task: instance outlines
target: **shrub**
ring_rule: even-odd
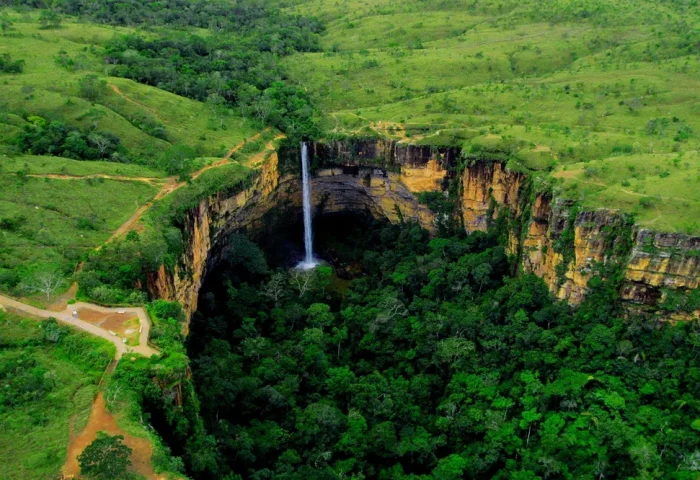
[[[25,63],[23,59],[13,61],[10,54],[2,54],[0,57],[0,72],[5,73],[22,73]]]
[[[646,127],[646,133],[649,135],[657,135],[662,136],[665,130],[669,124],[669,120],[665,118],[655,118],[648,121]]]
[[[614,145],[612,149],[612,153],[615,154],[630,154],[634,153],[634,147],[631,145],[627,144],[624,144],[620,145]]]
[[[39,23],[42,29],[59,28],[61,24],[62,20],[61,15],[57,12],[51,9],[42,9],[39,19]]]
[[[126,158],[126,152],[121,143],[120,138],[108,132],[91,132],[87,134],[74,127],[69,126],[62,122],[54,121],[48,123],[41,117],[31,116],[27,119],[32,123],[26,126],[15,138],[15,142],[21,151],[39,155],[53,155],[82,160],[114,159],[116,154],[118,158]],[[123,153],[123,157],[118,155]]]
[[[655,199],[651,197],[643,197],[639,199],[639,204],[644,208],[652,208],[655,204]]]
[[[26,216],[22,215],[18,215],[10,218],[8,217],[0,218],[0,230],[3,230],[15,232],[19,230],[19,228],[27,222]]]
[[[83,77],[79,81],[79,96],[87,100],[94,102],[106,95],[108,89],[106,81],[99,79],[95,74],[90,74]]]

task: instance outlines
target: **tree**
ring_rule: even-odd
[[[274,303],[275,307],[279,307],[279,304],[286,294],[285,284],[286,282],[286,276],[281,272],[276,272],[267,283],[262,286],[261,293],[265,296],[271,299]]]
[[[4,13],[0,15],[0,29],[2,33],[4,37],[6,35],[8,31],[12,29],[13,22],[7,14],[8,13]]]
[[[100,157],[104,157],[110,145],[110,140],[106,137],[102,135],[98,134],[94,134],[89,137],[90,142],[95,145],[99,151]]]
[[[24,286],[25,290],[35,293],[38,292],[46,295],[46,300],[49,301],[51,296],[64,282],[64,278],[60,271],[56,270],[44,270],[37,272],[31,277],[27,281]]]
[[[87,100],[94,102],[100,100],[107,93],[108,89],[106,81],[99,79],[97,75],[90,74],[83,77],[79,80],[79,96]]]
[[[183,175],[189,173],[193,167],[193,162],[196,155],[194,149],[186,145],[173,145],[164,151],[159,161],[159,166],[169,174],[174,175]]]
[[[215,119],[219,123],[218,128],[222,128],[224,115],[228,112],[227,105],[225,99],[218,93],[213,93],[208,96],[205,103],[206,105],[211,111]],[[219,78],[220,81],[220,75]]]
[[[97,437],[78,457],[79,462],[82,474],[90,478],[98,479],[111,480],[121,479],[127,477],[127,467],[132,464],[129,458],[133,450],[122,443],[124,438],[122,435],[111,436],[103,432],[98,432]]]
[[[52,9],[42,9],[41,13],[39,18],[40,28],[44,29],[59,28],[61,25],[62,19],[59,13]]]
[[[480,293],[484,285],[489,279],[492,272],[492,268],[490,264],[486,263],[482,263],[475,267],[472,274],[475,281],[479,284],[479,288],[478,293]]]
[[[438,344],[437,353],[438,358],[443,362],[452,363],[459,359],[470,355],[475,349],[474,343],[465,339],[452,337],[440,341]]]
[[[327,266],[320,266],[313,269],[306,270],[300,269],[293,269],[290,274],[289,280],[291,285],[297,290],[299,297],[303,297],[305,293],[312,291],[316,291],[325,289],[329,282],[330,277],[332,273],[332,269]]]
[[[464,478],[463,474],[465,469],[467,466],[467,462],[461,455],[453,454],[445,458],[440,459],[437,467],[433,470],[432,474],[435,479],[450,480],[458,480]]]

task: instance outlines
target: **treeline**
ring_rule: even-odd
[[[81,160],[107,160],[123,162],[129,162],[128,154],[119,137],[109,132],[103,131],[94,131],[84,132],[77,128],[58,121],[49,121],[39,116],[31,116],[27,119],[31,122],[15,137],[14,141],[21,152],[37,155],[48,155],[59,156]]]
[[[291,41],[296,44],[297,50],[307,32],[317,33],[323,30],[323,25],[318,19],[286,14],[276,7],[275,2],[268,0],[229,0],[225,1],[209,0],[166,0],[155,2],[140,0],[64,0],[51,6],[54,12],[81,17],[100,23],[127,26],[148,26],[193,27],[239,33],[246,32],[261,38],[272,49]],[[0,0],[0,5],[19,7],[46,8],[48,4],[42,0]]]
[[[242,38],[229,35],[215,35],[207,37],[183,34],[157,38],[146,38],[139,35],[127,35],[115,38],[107,44],[105,58],[107,63],[115,65],[111,70],[111,75],[124,77],[207,103],[214,115],[222,115],[226,108],[237,108],[242,115],[274,126],[294,136],[316,136],[317,113],[304,90],[285,84],[285,74],[278,61],[279,54],[288,53],[287,49],[306,49],[312,46],[305,41],[300,44],[293,43],[279,51],[272,49],[259,37]]]
[[[334,250],[346,253],[364,272],[342,296],[336,292],[327,266],[308,273],[275,271],[266,265],[264,254],[239,239],[223,260],[229,265],[201,294],[200,309],[191,322],[188,350],[206,436],[199,427],[168,433],[171,444],[195,478],[216,478],[308,480],[335,478],[400,479],[417,480],[579,478],[696,478],[700,455],[700,423],[699,330],[697,322],[669,325],[653,317],[623,316],[616,285],[603,278],[616,278],[612,271],[597,271],[589,283],[590,295],[576,310],[552,298],[542,280],[530,275],[510,277],[508,257],[493,235],[479,234],[431,239],[415,225],[389,225],[378,228],[359,228]]]

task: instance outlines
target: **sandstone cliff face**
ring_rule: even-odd
[[[588,283],[596,265],[617,262],[626,270],[621,294],[624,299],[637,304],[654,305],[666,288],[697,289],[700,278],[700,238],[630,228],[624,215],[612,210],[579,211],[569,202],[546,195],[530,195],[525,174],[510,171],[500,162],[475,162],[461,172],[460,215],[466,231],[486,230],[491,219],[507,213],[513,218],[520,218],[518,229],[510,232],[509,252],[519,256],[522,271],[540,276],[558,298],[577,304],[585,297]],[[459,153],[457,149],[407,145],[387,140],[359,140],[311,145],[318,168],[312,179],[312,200],[316,214],[347,212],[358,212],[396,222],[401,219],[415,221],[428,230],[434,231],[435,215],[416,200],[416,193],[428,191],[447,191],[448,181],[457,177],[456,167]],[[230,232],[245,230],[256,233],[275,223],[275,215],[288,221],[290,217],[301,216],[301,184],[297,175],[280,176],[277,157],[273,155],[262,167],[261,173],[251,188],[231,197],[215,196],[202,200],[184,219],[187,247],[179,265],[170,273],[163,267],[149,278],[149,290],[153,296],[181,302],[188,317],[196,310],[198,294],[206,273],[217,261]]]
[[[579,212],[572,211],[570,202],[558,200],[553,202],[538,197],[533,208],[533,219],[527,234],[523,241],[526,248],[522,261],[523,270],[542,277],[556,297],[577,305],[584,298],[588,283],[597,264],[605,265],[611,262],[624,262],[626,258],[617,258],[616,252],[621,251],[619,247],[624,238],[619,238],[618,234],[625,235],[625,217],[614,211],[603,209]],[[566,231],[571,241],[566,242],[561,239]]]
[[[163,266],[149,278],[149,291],[153,297],[181,302],[188,319],[196,311],[199,292],[207,272],[217,263],[230,233],[238,231],[261,232],[276,222],[275,215],[282,217],[287,223],[296,215],[301,222],[302,189],[300,179],[292,175],[281,177],[277,168],[277,158],[273,155],[264,165],[260,174],[251,188],[230,197],[216,195],[200,201],[199,205],[189,211],[183,221],[186,241],[186,249],[178,265],[170,272]],[[419,203],[399,174],[380,169],[354,167],[323,168],[317,171],[311,181],[312,201],[316,215],[327,213],[357,212],[397,222],[402,218],[407,221],[415,221],[428,230],[434,230],[434,216],[428,208]]]
[[[490,221],[496,218],[505,207],[513,210],[516,214],[519,213],[520,189],[525,176],[519,173],[508,171],[503,163],[496,162],[478,162],[466,167],[462,180],[463,189],[462,200],[462,216],[466,232],[476,231],[486,231]]]
[[[596,264],[620,263],[625,271],[625,276],[621,291],[622,298],[636,304],[654,306],[661,297],[665,288],[689,290],[697,288],[700,278],[700,238],[674,233],[662,233],[636,228],[625,228],[626,220],[624,215],[613,210],[604,209],[577,212],[575,220],[570,219],[571,203],[540,196],[536,198],[533,208],[532,220],[523,242],[522,266],[524,271],[542,277],[555,295],[574,304],[580,303],[585,296],[588,284]],[[565,255],[557,249],[557,242],[567,228],[573,225],[573,254],[566,265],[561,265],[565,260]],[[631,243],[631,249],[623,248],[625,242]]]
[[[398,173],[401,183],[410,191],[415,193],[427,191],[444,190],[448,179],[456,176],[455,168],[459,154],[459,150],[451,147],[435,147],[420,145],[412,145],[400,143],[393,140],[373,139],[363,140],[357,140],[314,144],[312,149],[313,153],[323,165],[363,166],[368,167],[374,166]]]
[[[674,233],[663,233],[655,232],[645,229],[639,229],[636,233],[634,246],[628,260],[622,297],[627,300],[637,303],[651,303],[663,295],[663,288],[674,288],[693,289],[698,288],[700,279],[700,238]]]
[[[199,291],[208,270],[218,260],[216,256],[221,249],[226,238],[226,233],[244,228],[258,221],[269,207],[265,200],[278,189],[279,175],[277,169],[277,155],[272,155],[263,166],[252,187],[228,198],[217,195],[201,200],[198,206],[189,211],[183,221],[186,246],[180,262],[170,272],[163,266],[149,277],[148,289],[152,297],[181,302],[188,320],[197,307]]]

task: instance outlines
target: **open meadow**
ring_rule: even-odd
[[[697,161],[700,127],[700,9],[664,2],[617,0],[472,2],[464,0],[414,1],[313,0],[290,7],[295,12],[318,15],[328,26],[322,40],[323,52],[298,54],[284,59],[292,77],[312,91],[325,114],[327,135],[386,136],[413,143],[461,145],[467,151],[493,150],[507,153],[511,168],[552,172],[566,193],[592,207],[617,208],[637,214],[641,224],[664,230],[700,233],[700,198],[693,194],[700,185],[700,165]]]
[[[21,72],[0,73],[0,290],[31,297],[34,302],[48,303],[34,288],[38,275],[55,274],[63,280],[54,293],[67,289],[74,269],[93,250],[101,245],[141,207],[152,200],[173,174],[185,178],[189,173],[220,160],[234,146],[253,136],[260,128],[229,110],[217,109],[203,103],[127,79],[110,77],[103,58],[106,43],[116,36],[137,31],[130,28],[92,24],[65,17],[59,28],[43,28],[38,24],[39,11],[0,9],[0,14],[12,24],[3,34],[0,44],[0,55],[12,62],[23,61]],[[205,36],[207,30],[189,29]]]

